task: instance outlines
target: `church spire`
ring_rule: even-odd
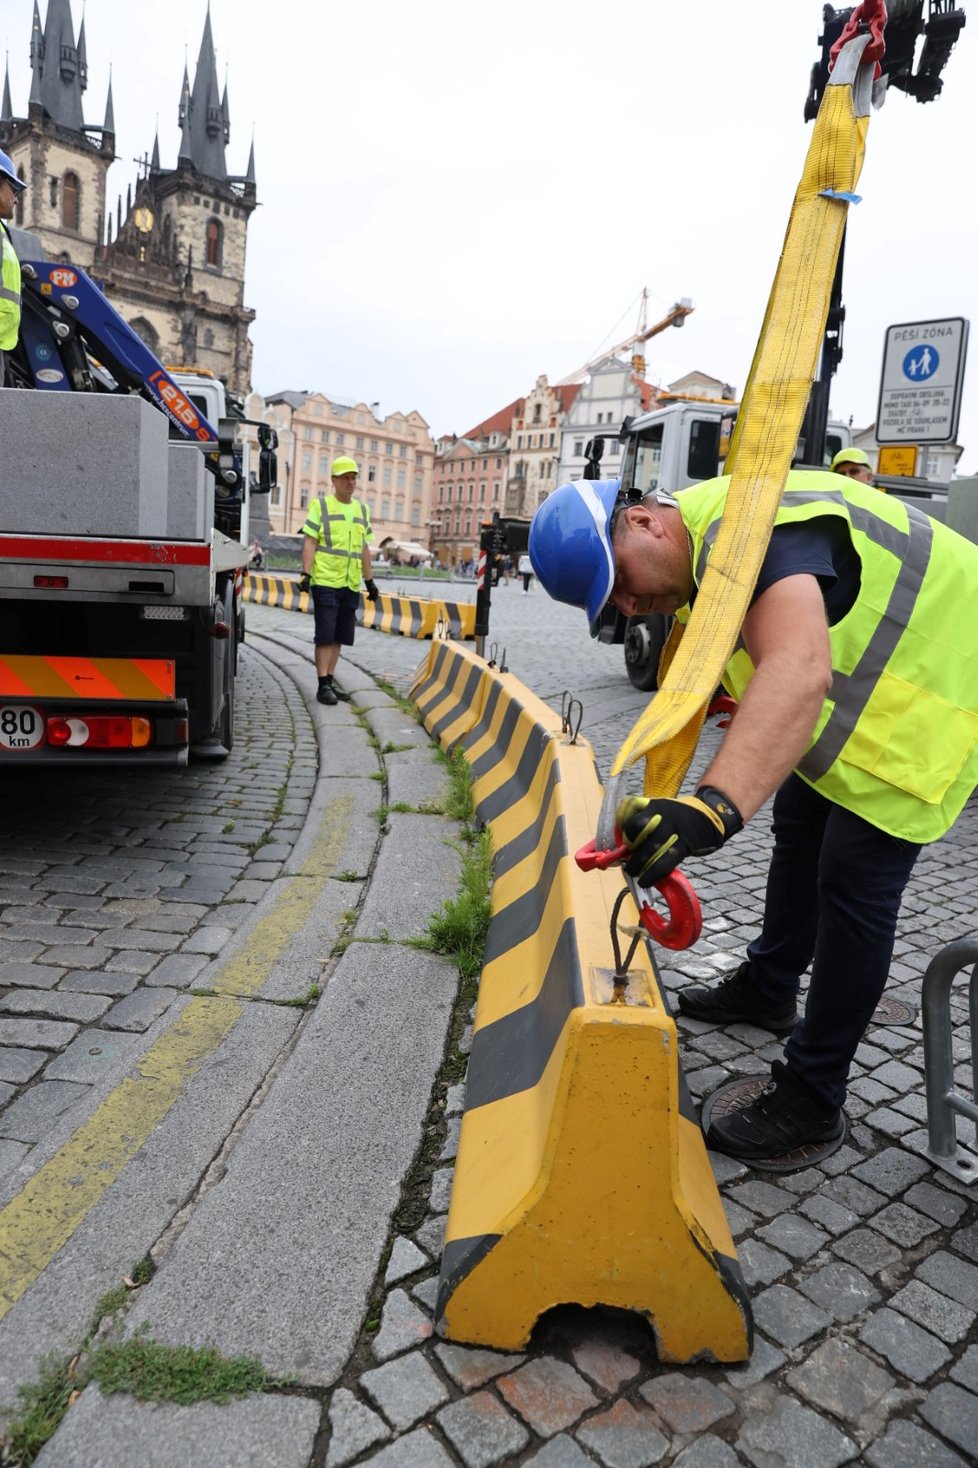
[[[252,138],[249,154],[247,169],[245,179],[245,183],[253,187],[256,185],[255,170],[254,143],[254,138]]]
[[[178,115],[178,120],[181,130],[181,142],[178,154],[178,162],[185,160],[192,164],[193,160],[191,140],[191,116],[192,104],[187,66],[185,62],[185,64]]]
[[[115,131],[112,80],[111,66],[110,71],[103,128],[103,133],[109,133],[114,136]]]
[[[2,103],[0,103],[0,122],[4,122],[12,120],[12,109],[9,76],[9,53],[6,60],[4,84],[3,90]]]
[[[219,89],[211,23],[210,10],[208,6],[189,107],[191,158],[196,171],[221,182],[226,182],[228,177],[225,155],[226,131],[226,90],[223,102]]]
[[[85,127],[81,97],[87,83],[87,68],[84,57],[84,33],[82,39],[81,57],[75,40],[69,0],[48,0],[40,68],[40,101],[51,120],[70,131],[82,132]]]
[[[157,124],[150,164],[150,173],[158,173],[161,171],[160,164],[160,158],[158,128]]]

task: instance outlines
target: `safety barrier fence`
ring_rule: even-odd
[[[429,599],[398,593],[381,592],[376,602],[372,602],[362,594],[357,614],[358,624],[371,629],[418,639],[447,638],[470,640],[474,638],[475,604],[441,598]],[[299,591],[297,581],[293,579],[249,572],[244,581],[243,599],[256,604],[312,613],[312,597]]]
[[[922,984],[922,1006],[928,1126],[928,1156],[937,1166],[966,1183],[978,1183],[978,1155],[960,1145],[957,1138],[956,1115],[963,1115],[978,1124],[978,1057],[974,1048],[978,1029],[978,937],[969,937],[950,943],[932,960],[925,973]],[[968,1098],[955,1089],[954,1079],[953,1036],[950,1007],[952,985],[958,974],[969,965],[971,969],[968,991],[971,1045],[972,1097]]]
[[[619,874],[580,871],[572,854],[592,838],[603,793],[589,744],[571,737],[559,717],[510,675],[491,669],[471,651],[451,642],[433,642],[410,693],[427,730],[445,751],[461,750],[471,767],[476,814],[491,829],[495,883],[437,1303],[440,1330],[450,1339],[507,1349],[522,1347],[540,1316],[558,1305],[613,1306],[642,1312],[652,1324],[662,1361],[743,1360],[750,1354],[753,1321],[739,1263],[680,1065],[675,1025],[662,994],[650,950],[641,943],[632,959],[624,992],[613,981],[611,912],[623,884]]]

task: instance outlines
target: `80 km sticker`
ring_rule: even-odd
[[[16,751],[36,748],[44,742],[44,720],[39,710],[27,705],[8,704],[0,706],[0,749]]]

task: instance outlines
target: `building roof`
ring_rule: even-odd
[[[526,399],[521,397],[465,433],[463,438],[476,440],[489,437],[493,433],[508,433],[511,428],[513,418],[522,414],[525,409]]]

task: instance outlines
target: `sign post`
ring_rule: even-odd
[[[889,327],[886,333],[876,427],[876,443],[883,445],[922,445],[954,442],[957,433],[967,348],[969,322],[959,317],[933,321],[898,324]]]

